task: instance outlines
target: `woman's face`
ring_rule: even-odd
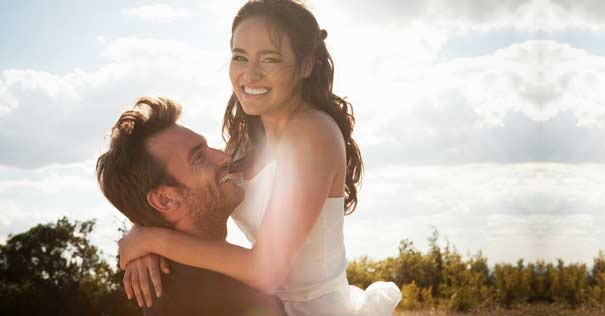
[[[300,102],[301,85],[303,76],[296,66],[296,58],[292,50],[289,38],[284,34],[278,44],[271,40],[267,26],[266,19],[262,17],[250,17],[241,22],[234,31],[232,39],[232,58],[230,64],[229,72],[233,90],[244,110],[249,115],[262,115],[278,112],[285,107]]]

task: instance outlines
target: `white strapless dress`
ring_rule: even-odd
[[[393,282],[375,282],[364,291],[357,287],[348,284],[346,273],[347,262],[343,235],[344,197],[327,199],[314,226],[296,258],[287,276],[275,293],[283,302],[289,316],[319,316],[323,315],[354,316],[384,316],[391,315],[402,297],[400,291]],[[232,217],[251,243],[254,243],[271,194],[276,165],[273,160],[252,179],[243,184],[246,194],[244,200],[235,210]]]

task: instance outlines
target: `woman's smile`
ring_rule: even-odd
[[[267,27],[266,19],[262,17],[253,17],[243,21],[234,31],[232,42],[232,55],[229,72],[234,92],[247,115],[262,115],[282,110],[286,107],[299,103],[300,93],[300,87],[302,83],[302,77],[297,70],[296,63],[296,57],[291,47],[289,38],[283,33],[279,41],[274,41],[270,35],[270,31]]]
[[[242,89],[244,93],[245,96],[258,96],[265,95],[270,92],[271,88],[261,87],[262,88],[247,86],[243,86]]]

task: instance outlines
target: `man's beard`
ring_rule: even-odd
[[[218,190],[212,190],[209,185],[204,188],[191,189],[187,187],[184,188],[182,193],[187,204],[187,207],[190,217],[196,226],[202,228],[209,230],[216,229],[216,225],[224,225],[234,206],[231,205],[229,197],[225,195],[224,191],[217,187]]]

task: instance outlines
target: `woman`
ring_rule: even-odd
[[[226,110],[223,129],[228,136],[227,152],[244,163],[246,198],[234,213],[233,218],[254,246],[249,250],[224,243],[200,242],[168,229],[163,234],[144,237],[171,240],[169,249],[144,249],[136,239],[144,234],[144,228],[135,230],[120,242],[121,266],[146,253],[154,253],[179,262],[223,273],[268,293],[279,295],[289,315],[390,315],[402,296],[394,283],[377,282],[365,292],[347,284],[345,251],[342,232],[344,214],[353,211],[357,203],[356,186],[359,182],[362,165],[359,149],[351,136],[354,121],[350,104],[332,93],[333,65],[325,44],[326,31],[320,29],[313,15],[302,5],[291,0],[249,1],[242,7],[233,21],[231,42],[232,56],[229,72],[234,91]]]

